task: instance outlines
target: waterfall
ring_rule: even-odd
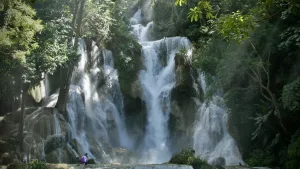
[[[104,73],[106,81],[106,88],[110,95],[109,99],[105,105],[106,105],[111,108],[114,118],[115,119],[118,131],[120,140],[120,145],[131,150],[132,148],[132,143],[128,136],[128,135],[124,122],[125,119],[123,109],[124,111],[123,98],[123,97],[121,93],[120,86],[118,79],[118,74],[116,69],[114,69],[114,64],[113,59],[112,52],[108,50],[103,50],[104,68]]]
[[[111,51],[104,49],[100,50],[93,41],[90,55],[88,55],[87,46],[84,40],[80,38],[78,48],[78,54],[80,57],[78,64],[75,68],[72,75],[70,88],[69,89],[69,97],[67,103],[67,120],[70,125],[71,131],[71,139],[76,140],[78,150],[80,154],[88,153],[91,158],[97,159],[98,157],[105,158],[106,162],[110,160],[106,152],[104,151],[103,142],[115,147],[122,147],[131,150],[132,148],[132,142],[128,135],[124,120],[125,120],[123,109],[124,109],[123,100],[118,79],[118,73],[114,66],[113,56]],[[48,97],[46,102],[44,104],[45,107],[54,107],[58,99],[58,89],[57,92]],[[58,118],[57,117],[58,114],[54,113],[55,134],[60,134],[61,130]],[[95,147],[100,147],[95,150]]]
[[[150,163],[160,163],[169,160],[171,155],[168,145],[168,124],[170,109],[170,92],[176,83],[175,74],[175,62],[174,60],[176,52],[182,49],[186,52],[187,59],[191,64],[192,56],[190,41],[184,37],[176,37],[166,38],[155,41],[149,41],[150,36],[149,33],[154,22],[150,22],[145,26],[141,24],[142,18],[142,11],[139,9],[130,20],[132,28],[132,33],[142,46],[142,54],[145,70],[140,70],[139,78],[142,87],[143,97],[147,107],[147,124],[145,133],[143,149],[144,155],[141,162]],[[226,165],[245,163],[241,160],[241,156],[234,140],[227,131],[227,116],[226,109],[221,105],[223,99],[215,95],[213,101],[201,103],[200,98],[194,98],[195,102],[198,106],[196,125],[193,138],[194,148],[197,154],[202,158],[207,159],[209,163],[214,163],[219,157],[223,157],[226,161]],[[191,74],[194,82],[193,86],[198,96],[200,96],[200,90],[205,91],[205,85],[204,76],[200,73],[197,79]]]
[[[222,97],[214,95],[212,101],[204,101],[204,103],[198,102],[198,119],[195,128],[193,139],[194,144],[193,147],[195,150],[197,155],[200,155],[201,158],[206,159],[210,163],[216,163],[216,160],[220,157],[225,159],[226,165],[236,165],[240,163],[243,164],[242,158],[237,146],[234,140],[230,135],[227,130],[227,116],[226,109],[224,106],[224,102]],[[199,73],[198,84],[201,84],[201,89],[205,92],[206,89],[205,78],[203,74]],[[196,88],[200,88],[199,86]]]
[[[145,137],[144,139],[142,163],[160,163],[168,161],[170,159],[171,155],[168,145],[168,124],[170,109],[170,92],[175,85],[176,81],[175,76],[175,54],[181,49],[190,49],[190,43],[188,39],[183,37],[178,37],[166,38],[155,41],[148,41],[149,34],[148,33],[151,28],[153,23],[149,22],[145,28],[141,23],[140,25],[141,17],[141,10],[139,9],[131,19],[131,22],[133,30],[132,32],[136,37],[142,46],[142,53],[145,69],[140,71],[139,78],[142,86],[143,98],[147,106],[147,123]]]
[[[68,114],[72,130],[72,136],[79,144],[81,148],[80,152],[83,153],[87,152],[93,156],[90,150],[90,145],[95,144],[96,141],[101,148],[102,146],[100,139],[108,143],[117,142],[115,146],[120,146],[128,149],[132,148],[131,142],[129,138],[124,124],[123,105],[123,101],[118,80],[118,75],[117,70],[113,68],[113,60],[112,53],[107,50],[99,50],[95,43],[92,44],[92,48],[90,62],[89,60],[84,40],[79,40],[79,50],[81,57],[77,67],[74,71],[69,93],[69,99],[67,105]],[[107,131],[109,127],[108,122],[110,116],[115,123],[118,133],[118,138],[111,136],[111,132]],[[101,53],[102,51],[104,62],[103,69],[99,64]],[[105,84],[99,87],[100,79],[104,77]],[[95,138],[93,143],[90,138],[92,133]]]

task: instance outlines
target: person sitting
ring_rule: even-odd
[[[84,169],[85,169],[85,167],[87,164],[88,159],[88,155],[86,152],[81,158],[80,162],[81,164],[81,168]]]

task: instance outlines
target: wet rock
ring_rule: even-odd
[[[64,136],[62,135],[51,135],[53,136],[49,136],[46,141],[44,148],[45,153],[48,153],[58,148],[64,148],[66,145],[66,141]]]
[[[225,166],[226,162],[225,158],[222,157],[218,157],[216,158],[212,161],[212,165],[217,166]]]
[[[132,83],[131,90],[131,95],[133,98],[137,98],[138,96],[138,98],[142,98],[142,90],[141,85],[139,80],[136,80],[136,81]]]
[[[69,153],[66,149],[67,148],[58,148],[54,150],[49,153],[46,154],[45,159],[47,163],[59,163],[57,162],[64,163],[74,163],[74,159],[76,164],[77,163],[78,163],[77,159]]]
[[[171,140],[171,144],[175,153],[186,147],[182,147],[182,145],[188,145],[193,143],[191,139],[193,134],[192,128],[197,112],[198,108],[197,104],[194,99],[197,95],[195,89],[193,85],[193,69],[186,60],[186,56],[178,52],[175,57],[175,63],[176,83],[175,87],[171,90],[171,110],[170,114],[169,127]]]
[[[8,164],[12,163],[14,159],[13,155],[7,152],[5,153],[3,153],[0,158],[1,163],[4,164]]]
[[[88,159],[87,163],[90,164],[96,164],[95,159]]]

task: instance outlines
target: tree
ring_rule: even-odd
[[[25,104],[25,93],[28,89],[28,84],[27,76],[30,72],[30,63],[28,63],[27,58],[38,46],[35,39],[35,35],[43,29],[43,27],[41,24],[41,20],[34,19],[36,12],[28,5],[24,2],[16,0],[10,1],[1,1],[0,6],[2,7],[0,11],[4,18],[1,24],[0,33],[0,42],[1,64],[0,72],[3,78],[9,79],[10,83],[17,83],[13,81],[19,81],[20,85],[21,101],[21,113],[19,126],[19,130],[20,148],[22,152],[23,134],[23,127]]]
[[[66,107],[68,96],[71,79],[74,67],[74,62],[73,64],[72,62],[68,64],[60,67],[60,78],[61,80],[58,100],[56,106],[61,113],[65,115],[67,111]],[[73,48],[75,52],[76,51],[78,47],[78,40],[81,36],[82,31],[81,30],[82,22],[84,14],[84,11],[86,0],[74,0],[74,7],[73,12],[74,10],[72,21],[72,26],[75,33],[75,40]]]

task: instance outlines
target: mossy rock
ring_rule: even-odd
[[[188,148],[183,150],[179,153],[175,154],[170,160],[169,163],[176,164],[184,164],[193,166],[194,169],[216,169],[216,167],[209,165],[206,161],[201,159],[201,158],[195,156],[195,150]]]

